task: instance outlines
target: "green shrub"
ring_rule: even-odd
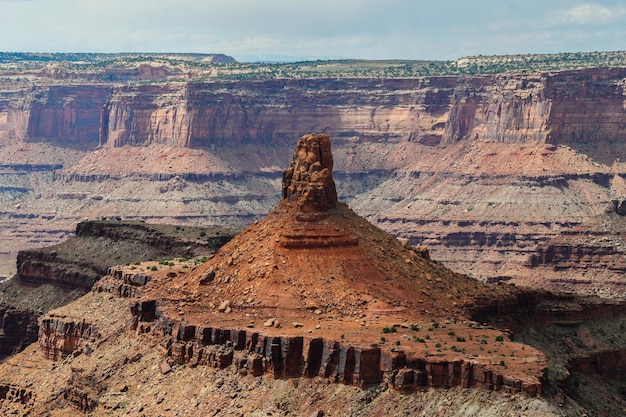
[[[159,268],[155,265],[154,265],[149,269],[152,271],[157,271],[158,269]]]

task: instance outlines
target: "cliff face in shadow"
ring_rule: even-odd
[[[17,265],[18,274],[10,280],[0,284],[0,357],[4,357],[22,349],[36,340],[39,327],[38,320],[42,313],[66,304],[88,292],[108,271],[111,266],[121,264],[134,265],[144,261],[177,258],[188,259],[212,254],[235,235],[237,231],[219,228],[182,227],[113,220],[107,221],[83,221],[76,226],[76,235],[58,245],[19,251]]]

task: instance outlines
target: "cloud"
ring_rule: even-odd
[[[563,15],[563,20],[568,23],[583,25],[594,24],[606,24],[617,20],[626,14],[626,7],[621,6],[613,7],[613,8],[591,3],[584,3],[565,11]]]
[[[626,4],[621,0],[482,0],[476,2],[409,0],[317,0],[313,2],[299,2],[291,0],[237,0],[219,1],[177,0],[174,4],[169,0],[0,0],[0,51],[81,52],[161,51],[178,52],[222,52],[241,57],[281,55],[305,59],[331,57],[361,58],[452,59],[465,55],[624,49],[623,42],[626,24]]]

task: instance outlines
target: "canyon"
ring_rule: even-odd
[[[244,227],[270,211],[280,199],[281,168],[288,163],[295,138],[312,131],[330,135],[333,144],[338,195],[363,217],[411,244],[427,246],[432,255],[450,267],[483,280],[506,281],[520,285],[590,293],[608,297],[624,294],[622,262],[626,243],[621,235],[626,168],[623,68],[594,68],[550,72],[405,78],[324,78],[247,80],[233,81],[202,78],[172,70],[148,71],[145,64],[132,77],[120,69],[111,82],[97,77],[64,76],[61,70],[23,74],[19,82],[14,72],[0,80],[0,146],[4,157],[0,169],[0,232],[3,243],[1,272],[4,276],[17,272],[13,263],[20,249],[57,243],[72,234],[75,224],[85,219],[115,216],[163,223]],[[579,250],[559,249],[575,245]]]
[[[114,262],[119,251],[128,258],[175,256],[167,260],[132,262],[109,267],[87,293],[89,277],[52,283],[55,288],[77,287],[84,295],[44,312],[37,322],[37,341],[0,363],[0,409],[4,414],[57,415],[299,415],[340,416],[348,412],[360,416],[403,415],[539,415],[546,416],[619,415],[624,408],[626,304],[622,301],[520,288],[509,284],[482,282],[452,271],[431,257],[428,250],[400,241],[359,216],[339,200],[332,173],[335,162],[327,135],[306,135],[297,144],[290,167],[282,173],[281,200],[272,211],[232,238],[222,229],[201,229],[116,220],[80,222],[74,238],[53,247],[20,253],[20,272],[10,283],[42,287],[50,284],[41,281],[42,258],[51,263],[71,256],[76,268],[97,251],[107,250],[98,262]],[[5,320],[4,336],[16,336],[8,330],[29,327]],[[546,250],[533,262],[546,264],[554,251]],[[220,247],[214,255],[191,258],[193,251],[210,253]],[[55,260],[44,256],[56,252]]]
[[[135,56],[89,64],[89,56],[77,56],[74,62],[4,60],[0,65],[0,277],[16,276],[0,284],[0,409],[4,414],[59,415],[339,415],[348,408],[358,415],[454,415],[458,412],[503,415],[620,415],[626,405],[624,274],[626,195],[625,97],[626,69],[622,66],[471,74],[415,75],[415,68],[431,68],[431,64],[323,62],[294,65],[243,65],[218,55],[215,64],[200,64],[206,56]],[[325,148],[293,147],[299,137],[314,132],[326,134],[334,152]]]

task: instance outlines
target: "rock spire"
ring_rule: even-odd
[[[328,135],[318,134],[309,134],[300,138],[295,149],[291,166],[283,172],[282,193],[282,199],[297,205],[301,212],[323,212],[335,206],[338,200],[334,181],[332,177],[333,159]]]

